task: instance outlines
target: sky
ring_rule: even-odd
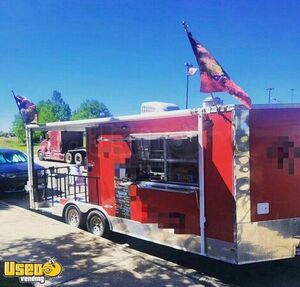
[[[213,1],[191,0],[56,0],[0,0],[0,130],[7,131],[11,128],[14,116],[18,111],[10,90],[29,98],[35,103],[51,98],[53,90],[58,90],[73,110],[77,108],[84,99],[96,99],[103,102],[115,116],[140,113],[140,103],[148,101],[159,101],[176,103],[181,108],[185,107],[186,75],[184,63],[188,62],[196,66],[196,61],[189,42],[181,24],[185,19],[194,37],[205,45],[233,80],[248,93],[254,103],[268,103],[268,93],[265,88],[274,87],[272,96],[282,103],[291,102],[291,89],[294,89],[294,102],[300,102],[300,1],[296,0],[239,0],[217,0]],[[189,79],[189,107],[200,107],[207,94],[200,93],[199,73]],[[230,104],[238,102],[228,94],[218,93],[224,102]]]

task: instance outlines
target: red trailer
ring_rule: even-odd
[[[88,194],[86,202],[67,196],[54,209],[57,214],[64,216],[68,223],[77,226],[86,224],[89,231],[99,235],[106,235],[111,230],[165,245],[236,264],[240,264],[294,257],[299,244],[300,224],[300,105],[256,105],[250,111],[239,106],[227,106],[129,116],[114,118],[48,124],[44,126],[28,126],[28,131],[50,129],[83,129],[87,132]],[[99,177],[99,182],[91,179]]]

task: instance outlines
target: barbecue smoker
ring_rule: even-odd
[[[74,226],[86,225],[89,231],[99,235],[108,235],[110,230],[235,264],[239,264],[295,257],[299,243],[300,226],[300,105],[254,105],[253,109],[248,110],[240,106],[225,106],[142,114],[132,116],[53,123],[42,126],[33,125],[27,126],[29,152],[32,166],[32,153],[31,132],[37,130],[66,130],[87,132],[87,174],[85,178],[87,185],[83,197],[75,193],[60,192],[60,196],[56,199],[48,188],[43,200],[48,201],[52,197],[52,212],[63,216],[68,223]],[[31,208],[37,207],[32,169],[31,171]]]

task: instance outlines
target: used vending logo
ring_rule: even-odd
[[[18,277],[20,282],[20,283],[37,282],[41,283],[45,283],[45,277],[56,277],[60,275],[62,271],[62,267],[60,263],[56,262],[54,258],[50,258],[46,263],[23,263],[25,262],[20,263],[13,261],[4,261],[4,277],[10,278],[13,277]]]

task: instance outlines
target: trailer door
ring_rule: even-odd
[[[117,182],[124,180],[126,176],[125,173],[125,166],[126,160],[131,157],[131,152],[129,144],[122,135],[102,135],[98,140],[98,155],[100,166],[99,174],[100,176],[100,186],[99,201],[101,205],[105,208],[109,215],[114,216],[116,215],[116,199],[115,190],[117,186]]]

